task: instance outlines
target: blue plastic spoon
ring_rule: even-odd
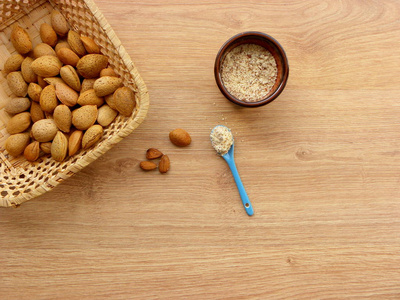
[[[246,212],[249,216],[253,216],[254,212],[252,205],[246,192],[237,170],[234,158],[234,140],[228,152],[222,155],[221,155],[227,163],[231,171],[238,189],[242,202]],[[220,126],[224,126],[222,125],[217,125],[212,131],[217,127]]]

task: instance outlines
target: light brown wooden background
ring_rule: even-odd
[[[400,299],[400,2],[395,0],[273,1],[95,1],[135,62],[149,89],[151,108],[145,122],[131,135],[100,159],[52,191],[15,209],[0,209],[0,299]],[[215,84],[213,74],[214,58],[221,45],[233,35],[246,30],[264,31],[278,39],[286,50],[290,65],[289,83],[283,94],[273,103],[261,108],[246,109],[235,106],[223,98]],[[209,132],[217,123],[231,127],[235,136],[236,163],[255,210],[253,218],[246,215],[226,163],[214,153],[209,141]],[[138,166],[148,147],[156,147],[169,155],[172,165],[169,174],[143,173]],[[178,127],[184,128],[192,135],[193,143],[189,148],[177,148],[168,141],[168,131]]]

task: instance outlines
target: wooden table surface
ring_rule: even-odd
[[[364,1],[360,0],[308,1],[194,1],[118,1],[96,0],[98,6],[122,42],[148,86],[151,104],[147,118],[136,131],[91,165],[50,192],[17,208],[0,209],[0,299],[400,299],[400,21],[400,3],[396,0]],[[267,106],[251,109],[235,106],[223,98],[214,81],[213,70],[215,55],[223,43],[233,35],[248,30],[262,31],[275,37],[287,51],[290,67],[289,82],[280,97]],[[255,210],[253,218],[246,215],[227,164],[212,149],[209,139],[210,129],[218,124],[227,125],[234,132],[236,164]],[[149,147],[158,148],[171,157],[170,173],[142,172],[139,165]],[[177,148],[169,142],[168,132],[177,127],[185,128],[191,135],[194,142],[187,148]]]

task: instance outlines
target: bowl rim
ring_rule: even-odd
[[[246,31],[237,34],[228,39],[221,47],[217,53],[214,65],[214,75],[216,83],[222,94],[230,101],[238,105],[246,107],[257,107],[265,105],[271,102],[277,98],[281,94],[287,83],[289,74],[289,66],[288,59],[286,53],[280,43],[276,39],[269,35],[265,33],[258,31]],[[235,97],[228,92],[223,84],[221,79],[220,72],[221,60],[228,48],[238,40],[247,37],[255,37],[263,39],[271,43],[275,46],[282,57],[283,61],[282,65],[283,69],[283,74],[282,81],[273,93],[269,95],[265,98],[261,100],[253,102],[247,102],[239,99]]]

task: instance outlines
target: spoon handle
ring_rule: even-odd
[[[226,160],[234,178],[236,184],[243,204],[246,211],[249,216],[253,216],[254,212],[252,205],[246,192],[236,167],[235,162],[233,159],[226,159]]]

